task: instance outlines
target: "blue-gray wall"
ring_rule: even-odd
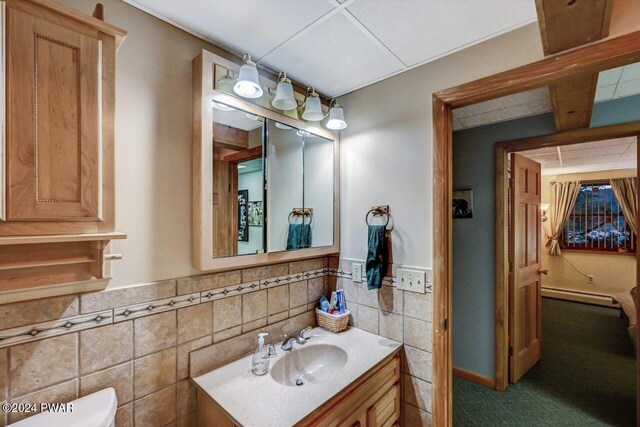
[[[453,365],[489,378],[495,378],[495,206],[494,143],[555,133],[553,113],[539,115],[455,132],[453,136],[453,189],[473,189],[474,209],[472,219],[454,219],[453,224]],[[592,118],[593,127],[640,120],[640,95],[595,104]]]

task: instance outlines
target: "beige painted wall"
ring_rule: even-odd
[[[116,123],[116,229],[128,234],[128,240],[112,243],[113,252],[123,253],[123,259],[113,263],[111,288],[198,273],[191,266],[191,61],[202,48],[212,48],[208,44],[118,0],[104,0],[106,20],[127,30],[129,34],[117,55]],[[366,252],[364,215],[371,204],[390,203],[395,220],[394,243],[395,263],[431,267],[431,95],[435,91],[540,59],[542,54],[537,24],[532,24],[342,97],[350,127],[343,132],[341,165],[342,243],[345,256],[364,260]],[[61,0],[65,4],[91,14],[95,3],[84,0]]]
[[[112,243],[112,252],[123,253],[123,259],[112,263],[113,280],[109,287],[114,287],[194,274],[191,264],[191,186],[192,60],[204,48],[213,49],[210,45],[119,0],[104,0],[106,21],[128,31],[128,36],[117,55],[115,147],[116,197],[116,230],[127,233],[129,239]],[[91,15],[96,1],[78,0],[61,0],[65,4]]]
[[[635,286],[636,266],[636,260],[635,255],[631,255],[592,253],[581,253],[574,251],[564,251],[562,256],[551,256],[543,245],[542,267],[549,270],[549,276],[542,276],[542,286],[567,290],[607,295],[610,296],[618,292],[627,291]],[[550,183],[554,181],[562,181],[605,179],[633,176],[637,176],[637,170],[633,169],[550,176],[544,176],[542,182],[542,203],[548,203],[550,198]],[[595,284],[589,284],[583,274],[590,274],[595,275]],[[547,240],[543,237],[543,243]]]
[[[539,60],[543,57],[538,25],[534,23],[354,92],[341,98],[349,126],[341,135],[341,258],[366,259],[367,240],[364,216],[373,204],[389,204],[394,222],[392,237],[394,263],[419,267],[432,267],[432,94],[443,89]]]

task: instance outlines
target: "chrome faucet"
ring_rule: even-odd
[[[298,336],[286,337],[281,346],[282,351],[287,351],[292,350],[293,346],[293,341],[296,341],[300,345],[304,345],[308,339],[304,337],[304,333],[309,331],[313,328],[307,327],[299,332]]]

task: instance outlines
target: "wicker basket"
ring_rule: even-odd
[[[323,328],[332,332],[337,333],[341,332],[347,329],[349,324],[350,316],[350,311],[346,310],[344,314],[338,315],[332,315],[323,311],[316,309],[316,316],[318,325]]]

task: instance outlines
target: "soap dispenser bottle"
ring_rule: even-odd
[[[267,348],[265,346],[265,342],[264,337],[268,335],[268,333],[258,333],[258,344],[252,359],[252,370],[253,374],[260,376],[266,374],[268,371],[270,363],[270,359]]]

